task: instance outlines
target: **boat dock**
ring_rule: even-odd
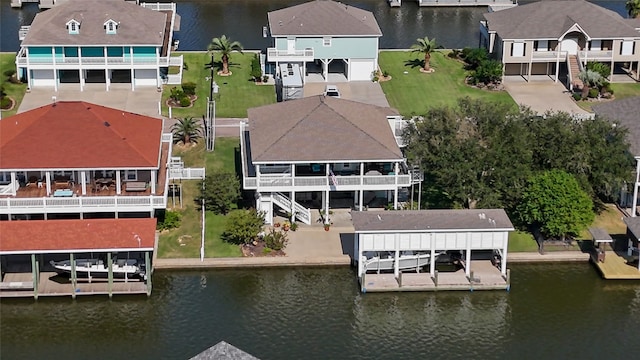
[[[497,7],[501,9],[510,7],[517,6],[517,0],[414,0],[422,7],[481,7],[479,6],[488,7]],[[402,0],[387,0],[390,7],[400,7],[402,3]]]
[[[631,262],[624,256],[622,254],[612,250],[607,250],[600,253],[594,251],[591,255],[591,260],[598,270],[604,279],[611,280],[640,280],[640,272],[637,267],[637,263]]]
[[[11,7],[14,8],[22,8],[23,3],[38,3],[40,9],[47,9],[51,8],[58,3],[65,1],[66,0],[11,0]]]
[[[72,296],[74,298],[81,295],[106,295],[111,296],[115,294],[150,294],[151,288],[151,284],[136,278],[132,279],[114,279],[110,281],[107,279],[79,279],[75,283],[70,281],[68,277],[59,276],[56,272],[43,272],[39,273],[39,279],[34,286],[33,276],[31,272],[16,272],[14,273],[5,273],[3,280],[0,284],[0,298],[19,298],[32,297],[37,299],[39,297]]]
[[[431,277],[430,273],[413,273],[401,272],[397,279],[393,273],[375,274],[363,274],[361,281],[361,290],[363,293],[370,292],[387,292],[418,291],[443,291],[462,290],[466,291],[485,290],[510,290],[510,269],[507,270],[507,275],[503,276],[498,268],[492,264],[491,260],[475,260],[473,263],[473,269],[470,276],[467,276],[464,269],[450,272],[436,271],[435,276]]]

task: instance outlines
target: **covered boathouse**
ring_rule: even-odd
[[[153,252],[156,244],[156,218],[130,218],[120,219],[0,221],[0,264],[1,268],[0,297],[26,297],[57,296],[96,295],[131,294],[145,294],[150,295],[152,287],[151,277]],[[52,266],[66,261],[69,269],[68,274],[61,274]],[[86,263],[90,260],[100,267],[93,268],[96,272],[86,271]],[[129,266],[128,271],[117,273],[125,266]]]
[[[508,235],[514,228],[505,211],[501,209],[474,209],[468,210],[377,211],[352,212],[352,219],[355,230],[354,259],[357,264],[357,273],[362,292],[407,291],[474,290],[509,289],[510,283],[507,261]]]

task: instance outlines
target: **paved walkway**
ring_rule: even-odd
[[[571,262],[588,261],[590,257],[590,253],[585,253],[578,251],[555,251],[551,252],[546,252],[544,255],[537,252],[512,252],[507,254],[507,263],[532,262]]]
[[[590,114],[590,113],[578,107],[571,97],[571,95],[561,83],[556,83],[549,79],[532,81],[528,83],[523,81],[509,79],[504,82],[505,88],[517,104],[522,105],[526,105],[539,114],[543,114],[548,111],[561,111],[582,116]]]

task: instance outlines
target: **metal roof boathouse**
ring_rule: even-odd
[[[501,209],[474,209],[468,210],[377,211],[351,212],[355,231],[354,254],[362,292],[401,291],[475,290],[509,289],[510,283],[507,261],[508,235],[514,228],[505,211]]]

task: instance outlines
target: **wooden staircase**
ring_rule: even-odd
[[[570,74],[571,83],[570,84],[570,90],[581,90],[584,86],[583,82],[579,79],[578,75],[580,72],[580,67],[576,55],[568,55],[568,66]]]

